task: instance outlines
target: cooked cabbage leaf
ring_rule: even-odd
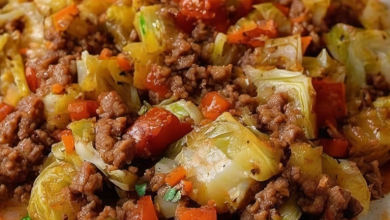
[[[330,5],[331,0],[302,0],[303,3],[306,9],[310,11],[312,14],[313,24],[317,26],[319,26],[322,24],[323,20],[325,17],[327,12]]]
[[[76,214],[81,210],[81,204],[75,202],[68,196],[71,194],[66,192],[67,188],[71,183],[73,178],[77,175],[77,169],[72,165],[65,162],[54,161],[40,173],[34,183],[31,193],[29,204],[27,208],[30,217],[35,220],[45,220],[49,219],[54,220],[60,220],[65,218],[70,219],[76,219]]]
[[[364,27],[366,28],[375,29],[385,30],[390,31],[390,4],[386,5],[386,1],[374,0],[364,0],[366,1],[365,6],[361,13],[359,17],[359,19]]]
[[[134,112],[138,112],[141,104],[138,95],[138,93],[135,87],[133,87],[133,81],[132,76],[127,73],[121,71],[120,67],[115,59],[108,59],[102,60],[95,56],[89,55],[88,51],[84,51],[81,57],[82,59],[77,61],[78,82],[81,88],[85,93],[86,98],[88,98],[96,100],[98,96],[103,92],[112,91],[117,91],[122,97],[126,102],[127,106]]]
[[[327,47],[334,58],[346,66],[346,86],[348,107],[350,112],[356,112],[361,103],[362,95],[362,90],[366,85],[366,75],[370,74],[374,75],[382,73],[388,83],[390,83],[390,36],[387,32],[379,30],[366,30],[360,29],[344,24],[338,24],[333,27],[331,31],[325,35],[325,41]]]
[[[115,43],[118,49],[122,50],[123,47],[129,43],[130,34],[133,28],[133,23],[135,12],[133,8],[128,6],[122,5],[121,6],[115,5],[111,5],[108,9],[106,13],[107,14],[106,21],[106,26],[109,33],[111,33],[114,38]]]
[[[350,155],[353,158],[364,158],[364,162],[370,162],[376,160],[378,160],[381,165],[390,159],[390,135],[390,119],[389,115],[390,111],[389,108],[366,108],[350,118],[350,123],[343,128],[344,134],[345,136],[351,144]],[[378,102],[373,105],[380,105]]]
[[[363,207],[365,209],[359,214],[365,214],[369,211],[370,197],[371,195],[365,179],[355,163],[347,160],[336,160],[329,156],[323,153],[322,158],[322,165],[323,173],[328,175],[342,188],[350,191],[353,197],[357,199]]]
[[[218,33],[216,37],[214,42],[214,46],[211,57],[211,62],[213,65],[217,65],[221,66],[226,65],[233,63],[237,63],[241,49],[239,45],[235,44],[229,44],[227,41],[227,36],[223,33]]]
[[[105,174],[110,181],[122,190],[129,191],[133,189],[136,183],[138,176],[126,170],[112,170],[109,165],[104,162],[99,153],[93,146],[94,134],[94,121],[91,119],[87,120],[85,119],[78,121],[72,122],[69,126],[74,136],[75,142],[75,148],[76,152],[80,158],[95,165],[95,166]]]
[[[24,63],[21,56],[18,51],[19,39],[17,35],[13,36],[8,34],[0,35],[0,93],[3,97],[3,101],[11,105],[16,106],[17,102],[22,98],[30,94],[30,90],[27,83],[25,76],[24,69]]]
[[[196,105],[189,101],[183,100],[183,99],[176,102],[163,106],[161,107],[163,107],[172,113],[176,116],[183,122],[186,118],[190,118],[195,122],[193,123],[198,124],[202,121],[203,117],[203,116],[199,109]]]
[[[188,181],[193,182],[193,189],[189,197],[203,206],[211,199],[215,201],[218,212],[223,213],[229,210],[232,211],[247,205],[251,187],[258,181],[264,181],[279,173],[279,165],[282,151],[272,148],[270,144],[259,139],[250,131],[237,121],[228,113],[224,113],[213,122],[193,130],[179,141],[180,145],[171,146],[175,148],[181,147],[180,151],[176,156],[172,155],[178,163],[186,169],[187,173],[186,177]]]
[[[304,68],[304,73],[308,76],[313,77],[317,77],[326,78],[333,82],[339,82],[344,83],[346,74],[346,70],[345,66],[340,63],[332,58],[328,53],[326,49],[323,49],[320,54],[316,57],[303,57],[302,64]]]
[[[274,20],[276,23],[279,36],[286,36],[291,34],[291,24],[290,20],[286,17],[286,15],[281,12],[274,4],[270,3],[263,3],[252,6],[256,9],[256,11],[260,13],[259,17],[255,11],[253,15],[248,15],[250,16],[254,16],[254,18],[259,19],[270,20]],[[251,17],[248,18],[251,19]]]
[[[261,103],[265,103],[267,98],[276,93],[285,92],[287,93],[297,109],[301,111],[303,117],[299,124],[305,130],[305,136],[309,139],[314,139],[317,135],[316,116],[314,111],[315,91],[312,85],[311,78],[305,76],[300,72],[296,72],[278,69],[255,68],[248,65],[244,67],[244,72],[253,83],[257,86],[258,98]]]
[[[256,66],[275,66],[280,69],[283,69],[295,71],[302,71],[302,52],[301,39],[300,35],[294,35],[290,36],[281,38],[269,39],[265,41],[264,47],[259,47],[255,49],[254,53],[256,57]]]

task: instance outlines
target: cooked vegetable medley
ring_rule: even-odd
[[[353,219],[365,215],[370,209],[370,200],[383,198],[382,180],[379,168],[390,159],[390,4],[380,0],[0,0],[0,202],[24,204],[23,219],[40,220],[84,219],[105,220],[155,220],[160,219],[193,220],[240,219],[246,220]]]

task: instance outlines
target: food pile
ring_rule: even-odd
[[[241,219],[245,220],[354,219],[368,212],[370,200],[383,198],[382,179],[378,168],[390,160],[390,5],[377,0],[0,0],[0,201],[26,204],[28,214],[24,219],[40,220],[75,219],[121,220],[148,220],[163,219],[192,220]]]

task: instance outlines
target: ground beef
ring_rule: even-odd
[[[324,219],[343,219],[345,218],[352,219],[358,215],[363,209],[361,205],[356,199],[352,197],[350,192],[337,186],[334,181],[329,178],[329,176],[322,174],[319,179],[320,180],[309,179],[302,176],[298,167],[287,167],[281,176],[274,180],[269,182],[266,187],[256,194],[255,198],[256,200],[254,204],[248,206],[242,217],[248,219],[264,219],[275,218],[279,216],[277,209],[290,195],[297,195],[298,199],[297,203],[304,212]]]
[[[96,139],[95,143],[96,147],[103,159],[106,163],[111,164],[118,168],[122,168],[125,164],[130,163],[133,159],[135,155],[135,142],[130,138],[121,141],[121,138],[127,128],[127,119],[123,117],[120,117],[115,119],[101,119],[97,122],[95,127]]]
[[[101,190],[103,185],[103,178],[101,174],[97,172],[97,170],[95,166],[88,162],[84,162],[81,167],[79,172],[78,173],[73,179],[72,183],[69,187],[72,193],[77,194],[77,193],[89,195],[93,195],[94,193],[95,192]]]
[[[379,168],[379,162],[376,160],[369,163],[365,163],[363,159],[357,159],[355,161],[365,179],[366,179],[371,195],[372,200],[373,199],[378,199],[383,198],[384,195],[383,190],[383,183],[381,174]]]
[[[127,115],[130,111],[126,104],[120,95],[115,91],[110,91],[112,92],[106,92],[99,95],[98,100],[100,104],[99,108],[96,111],[100,118],[115,118]]]
[[[304,132],[302,128],[297,125],[299,118],[302,118],[300,111],[294,108],[292,104],[288,102],[288,95],[285,93],[277,93],[270,96],[267,100],[267,104],[261,105],[257,108],[258,119],[258,123],[261,130],[266,131],[271,131],[271,140],[274,145],[277,146],[285,147],[295,141],[304,139]]]

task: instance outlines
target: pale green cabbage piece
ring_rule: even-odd
[[[129,108],[134,112],[138,112],[140,106],[140,102],[137,90],[133,85],[133,80],[131,75],[127,73],[121,71],[120,67],[115,59],[111,59],[101,60],[96,56],[90,55],[87,51],[83,51],[81,58],[83,59],[77,61],[78,83],[85,94],[86,98],[89,98],[97,100],[98,95],[99,95],[103,92],[113,91],[117,91],[119,95],[123,98]]]
[[[303,3],[306,9],[310,11],[312,14],[313,24],[317,26],[321,25],[322,24],[327,12],[330,5],[331,0],[302,0]]]
[[[279,166],[281,154],[280,150],[272,148],[268,142],[260,140],[259,138],[241,124],[228,113],[224,113],[213,122],[209,124],[195,129],[184,137],[173,147],[178,154],[172,153],[171,157],[187,170],[186,179],[193,183],[193,190],[189,197],[201,205],[205,205],[211,198],[215,201],[218,212],[223,213],[229,210],[232,212],[239,208],[243,207],[249,203],[249,198],[252,193],[250,189],[257,181],[264,181],[269,179],[279,173]]]
[[[268,97],[275,93],[286,92],[289,96],[296,108],[302,112],[302,119],[299,123],[299,126],[303,128],[305,132],[305,135],[309,140],[317,137],[316,115],[314,111],[315,91],[311,82],[311,78],[304,75],[300,72],[296,72],[274,68],[272,69],[255,68],[248,65],[243,68],[245,73],[248,77],[257,87],[258,96],[260,103],[265,103]]]
[[[198,124],[203,120],[203,116],[199,109],[196,105],[189,101],[183,100],[183,99],[168,105],[162,106],[163,107],[172,113],[176,116],[183,122],[186,118],[190,118],[195,122],[193,123]]]
[[[345,66],[340,63],[332,58],[328,53],[326,49],[323,49],[320,54],[316,57],[303,57],[302,63],[303,69],[304,67],[304,72],[307,76],[314,77],[328,78],[329,79],[333,82],[339,82],[344,83],[346,74],[346,70]]]
[[[390,36],[387,32],[379,30],[368,30],[360,29],[344,24],[338,24],[333,27],[331,31],[325,35],[325,41],[327,47],[334,58],[346,66],[346,86],[348,110],[351,112],[356,112],[362,100],[362,90],[366,85],[366,78],[367,74],[375,75],[380,73],[383,74],[387,82],[390,83]]]

